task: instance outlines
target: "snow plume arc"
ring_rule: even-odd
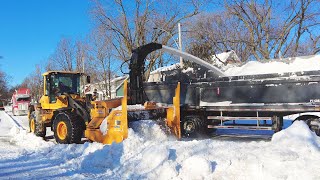
[[[221,70],[214,66],[197,57],[182,51],[166,46],[162,45],[162,51],[167,52],[174,55],[183,57],[185,59],[189,60],[205,67],[212,71],[219,76],[226,76]]]

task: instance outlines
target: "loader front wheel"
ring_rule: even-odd
[[[57,143],[64,144],[80,143],[84,130],[84,123],[82,119],[80,117],[69,112],[60,112],[60,113],[56,115],[53,124],[54,136]]]
[[[62,140],[66,139],[67,135],[67,126],[65,122],[64,121],[60,121],[57,125],[57,134],[58,138]]]

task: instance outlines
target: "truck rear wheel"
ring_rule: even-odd
[[[206,135],[207,135],[208,127],[207,129],[207,124],[205,120],[199,116],[187,116],[184,119],[183,123],[182,121],[182,132],[183,136],[187,137],[196,138],[202,137]]]
[[[311,131],[315,132],[317,136],[320,136],[320,118],[316,116],[310,115],[304,115],[299,117],[295,120],[301,120],[305,121],[307,125],[308,125]]]
[[[63,144],[80,143],[84,130],[84,123],[82,119],[78,116],[74,115],[70,112],[60,112],[60,113],[56,115],[54,120],[53,123],[54,136],[57,143]]]
[[[317,136],[320,136],[320,122],[319,118],[315,119],[311,119],[307,120],[307,123],[311,131],[315,132]]]
[[[34,133],[37,136],[42,137],[44,138],[46,134],[46,127],[40,127],[43,126],[36,118],[36,113],[37,112],[33,111],[30,116],[29,123],[30,132]]]

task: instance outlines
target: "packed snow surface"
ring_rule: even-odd
[[[190,140],[185,139],[178,141],[174,138],[164,133],[160,126],[151,121],[134,122],[129,130],[129,137],[120,144],[104,145],[98,143],[70,144],[72,145],[56,144],[51,140],[46,141],[15,125],[4,112],[0,112],[0,177],[4,179],[16,178],[31,179],[46,179],[50,178],[69,179],[174,179],[301,179],[320,179],[320,144],[320,140],[308,127],[303,121],[297,121],[287,129],[273,135],[272,141],[230,141],[218,139]]]

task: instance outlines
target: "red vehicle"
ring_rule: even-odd
[[[14,116],[19,115],[27,115],[28,113],[28,108],[31,100],[30,91],[28,88],[20,88],[14,92],[12,96],[12,112]]]

